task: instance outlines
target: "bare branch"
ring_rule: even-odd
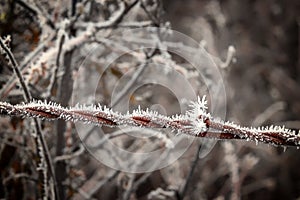
[[[43,165],[39,168],[43,170],[44,180],[44,187],[45,197],[48,198],[48,192],[47,183],[48,181],[47,174],[49,170],[49,172],[54,184],[54,191],[57,197],[57,195],[56,181],[54,171],[52,166],[52,162],[49,150],[44,137],[42,133],[41,126],[38,120],[34,118],[35,130],[37,135],[38,136],[33,138],[35,138],[35,142],[39,150],[38,155],[39,153],[41,165]],[[7,57],[9,61],[10,66],[12,67],[21,85],[24,92],[24,98],[26,102],[31,102],[32,98],[31,94],[27,86],[19,69],[19,67],[14,57],[14,56],[2,38],[0,38],[0,44],[1,50],[3,50]]]

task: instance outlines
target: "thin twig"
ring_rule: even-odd
[[[198,149],[196,153],[193,161],[189,172],[181,190],[179,193],[179,200],[183,200],[185,196],[191,180],[193,176],[195,170],[198,162],[199,160],[199,154],[202,146],[203,145],[199,144]]]
[[[30,102],[32,99],[31,95],[25,82],[22,76],[20,71],[19,70],[18,65],[12,53],[9,48],[8,48],[6,44],[5,45],[2,38],[0,38],[0,44],[1,48],[5,53],[9,61],[9,63],[12,67],[20,83],[22,88],[23,88],[24,94],[24,98],[26,102]],[[9,38],[8,40],[10,40]]]
[[[43,156],[45,159],[45,163],[46,167],[48,170],[53,181],[54,187],[54,191],[57,198],[57,192],[56,181],[54,171],[52,166],[52,162],[49,150],[42,132],[40,122],[36,119],[34,119],[35,129],[36,133],[38,137],[36,138],[35,139],[36,145],[41,148],[41,152],[37,153],[40,154],[41,159],[41,163],[43,160]],[[17,63],[12,53],[5,43],[3,41],[1,37],[0,40],[0,44],[1,48],[5,53],[9,61],[9,63],[12,67],[22,87],[24,94],[24,98],[26,102],[31,102],[32,98],[31,94],[26,84],[20,71]],[[47,193],[47,188],[45,188],[45,192]],[[46,175],[46,171],[45,174],[43,175]]]
[[[69,51],[71,52],[66,52],[63,57],[63,62],[64,70],[63,68],[64,73],[60,82],[58,90],[58,100],[63,104],[61,105],[67,106],[70,100],[72,93],[73,80],[72,75],[72,57],[73,51]],[[63,182],[65,182],[67,177],[67,167],[65,162],[63,161],[59,161],[61,162],[56,162],[55,168],[56,178],[58,182],[58,186],[60,199],[65,199],[66,197],[66,192],[65,188],[66,188]],[[66,122],[62,120],[58,120],[56,124],[56,131],[57,135],[56,142],[56,156],[60,156],[63,155],[66,144],[65,133],[67,128],[66,127]]]
[[[143,0],[139,0],[140,4],[141,4],[141,8],[142,8],[149,18],[153,23],[155,26],[159,27],[160,23],[159,24],[159,19],[150,12],[147,8]]]
[[[109,20],[103,22],[93,23],[87,22],[89,23],[82,22],[75,24],[75,28],[86,28],[90,26],[93,27],[98,30],[115,26],[121,22],[125,16],[138,2],[138,0],[135,0],[134,2],[129,5],[126,6],[126,5],[122,0],[119,5],[119,10],[112,15]]]
[[[55,33],[48,37],[46,41],[43,42],[38,46],[32,52],[28,54],[20,64],[19,67],[21,71],[21,75],[22,74],[26,71],[29,66],[29,63],[33,61],[36,56],[45,48],[46,44],[50,41],[56,36],[56,31]],[[2,98],[8,95],[9,91],[15,86],[16,82],[15,75],[13,74],[5,84],[0,91],[0,97],[2,97]]]
[[[135,178],[136,178],[136,174],[131,174],[128,181],[127,182],[126,186],[126,190],[124,191],[122,196],[122,200],[129,200],[130,197],[132,193],[132,190]]]
[[[55,83],[56,83],[58,71],[59,71],[61,56],[62,51],[62,47],[64,43],[65,39],[65,34],[61,34],[60,38],[59,39],[58,51],[56,60],[56,64],[54,70],[54,72],[51,77],[50,83],[46,91],[46,97],[50,97],[53,91]],[[65,31],[64,29],[63,31]]]
[[[63,161],[72,159],[77,157],[83,154],[85,150],[85,148],[81,145],[80,144],[79,148],[80,149],[75,152],[71,154],[63,155],[55,157],[54,161],[55,163],[59,161]]]

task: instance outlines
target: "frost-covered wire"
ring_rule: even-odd
[[[150,109],[142,110],[140,107],[130,113],[123,114],[115,111],[105,106],[99,105],[93,105],[89,106],[85,105],[77,105],[74,107],[63,107],[53,102],[39,101],[34,101],[17,105],[13,105],[6,102],[0,102],[0,113],[14,116],[40,118],[45,119],[62,119],[66,121],[70,121],[75,122],[79,121],[90,124],[114,127],[128,125],[126,126],[153,128],[169,128],[175,132],[197,137],[201,137],[219,139],[240,139],[248,141],[262,142],[268,144],[288,146],[300,146],[300,136],[293,130],[287,129],[283,126],[275,126],[254,128],[242,127],[233,123],[214,119],[207,111],[207,103],[205,97],[203,97],[194,102],[191,102],[190,109],[185,114],[170,116],[161,115],[157,112],[149,110]]]

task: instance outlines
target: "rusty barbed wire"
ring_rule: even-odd
[[[85,105],[77,105],[73,107],[63,107],[56,103],[44,101],[31,101],[33,102],[14,105],[4,102],[0,102],[0,113],[6,115],[24,117],[39,118],[48,120],[61,119],[74,122],[80,121],[85,123],[92,124],[99,126],[108,126],[113,127],[124,126],[128,126],[150,128],[168,128],[177,133],[184,134],[195,137],[211,138],[216,139],[238,139],[242,140],[260,142],[268,144],[284,146],[300,146],[300,135],[294,130],[287,129],[283,126],[275,126],[254,128],[242,127],[233,123],[220,120],[213,118],[207,111],[205,95],[202,99],[198,97],[198,101],[190,103],[191,109],[184,114],[171,116],[162,115],[157,112],[149,110],[150,109],[143,110],[139,108],[130,113],[123,114],[116,112],[105,106],[97,105],[99,106],[93,105],[89,106]]]

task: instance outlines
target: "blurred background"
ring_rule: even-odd
[[[245,126],[254,126],[283,125],[297,131],[300,127],[300,0],[281,1],[277,0],[250,1],[224,0],[207,1],[197,0],[171,0],[155,1],[137,1],[125,20],[131,19],[138,20],[147,18],[147,14],[140,14],[143,10],[142,5],[149,7],[154,17],[152,21],[156,26],[168,22],[170,27],[191,37],[198,41],[205,41],[205,47],[210,54],[223,61],[227,60],[228,46],[233,45],[236,51],[233,61],[225,68],[220,69],[224,79],[227,98],[226,119]],[[53,158],[80,151],[81,153],[70,159],[59,161],[55,165],[61,190],[60,195],[62,199],[214,199],[300,199],[300,161],[299,150],[291,147],[286,148],[241,141],[219,141],[208,155],[197,160],[197,151],[200,141],[196,140],[186,153],[170,166],[150,173],[132,174],[113,170],[100,163],[80,147],[80,141],[72,124],[68,123],[61,125],[51,122],[44,122],[43,129],[48,133],[46,137]],[[77,19],[76,24],[66,31],[70,37],[79,36],[82,30],[76,26],[77,22],[94,22],[107,20],[119,8],[117,1],[94,0],[88,1],[35,1],[1,0],[0,5],[0,36],[12,35],[11,48],[17,60],[24,68],[34,62],[45,52],[60,42],[57,33],[64,18]],[[38,199],[41,195],[41,184],[38,180],[36,153],[30,137],[28,123],[25,119],[1,117],[0,130],[0,199]],[[1,101],[16,103],[22,102],[22,92],[14,84],[10,89],[8,83],[13,73],[2,54],[0,58],[0,69]],[[25,71],[23,76],[31,78],[28,83],[35,98],[44,98],[40,95],[43,88],[47,88],[51,71],[46,71],[40,79],[35,77],[34,68],[30,73]],[[64,65],[79,62],[82,58],[80,52],[81,44],[73,47],[72,53],[64,53]],[[57,96],[56,100],[64,105],[68,105],[68,96],[61,95],[58,87],[63,81],[56,84],[50,96]],[[29,63],[23,59],[39,47],[40,49]],[[64,143],[60,144],[56,134],[59,130],[63,131]],[[116,25],[100,34],[112,34]],[[120,70],[111,72],[107,77],[125,72]],[[103,95],[99,98],[107,103],[105,94],[101,91]],[[133,1],[125,0],[127,6]],[[48,66],[41,62],[40,67]],[[62,150],[56,151],[59,144]]]

